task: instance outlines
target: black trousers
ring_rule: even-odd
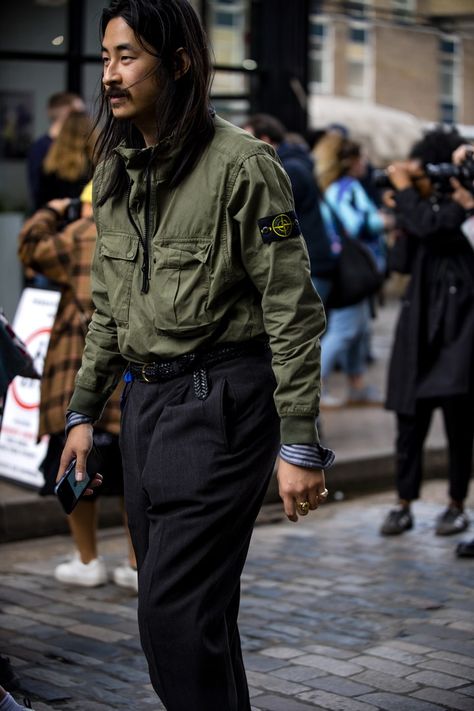
[[[423,446],[431,421],[434,410],[438,407],[442,409],[449,450],[449,496],[456,501],[463,501],[466,497],[472,469],[473,440],[474,436],[474,397],[470,395],[455,397],[417,400],[416,413],[412,416],[397,414],[397,422],[398,428],[396,446],[397,455],[396,470],[396,481],[399,498],[411,501],[419,497],[422,475]]]
[[[141,641],[148,663],[152,684],[168,711],[251,711],[237,624],[240,594],[240,577],[248,551],[252,530],[272,472],[279,445],[279,421],[273,401],[275,382],[268,355],[250,355],[219,364],[209,370],[210,393],[205,401],[196,398],[191,375],[185,375],[163,384],[149,384],[135,381],[128,385],[124,394],[121,446],[124,466],[125,498],[131,534],[137,557],[139,576],[139,599],[138,618]]]

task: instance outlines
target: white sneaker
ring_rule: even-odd
[[[77,552],[71,561],[58,565],[54,572],[54,577],[60,582],[87,587],[97,587],[107,583],[107,574],[104,562],[101,558],[94,559],[87,564],[82,563]]]
[[[328,410],[333,409],[338,409],[342,408],[345,404],[344,399],[330,394],[326,392],[321,394],[320,401],[320,408]]]
[[[138,593],[138,577],[137,570],[133,568],[127,563],[126,563],[114,569],[113,575],[113,579],[116,585],[121,587],[130,589]]]

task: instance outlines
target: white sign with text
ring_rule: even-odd
[[[39,467],[46,454],[48,439],[47,435],[37,444],[39,420],[40,381],[18,376],[9,384],[0,435],[0,476],[22,484],[39,488],[43,485],[44,479]],[[42,372],[51,332],[61,295],[58,291],[28,288],[23,291],[13,322],[13,327],[18,336],[23,340],[34,360],[36,370],[41,374]]]

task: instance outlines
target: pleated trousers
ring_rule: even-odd
[[[139,573],[138,618],[141,643],[148,662],[153,687],[168,711],[251,711],[237,622],[240,597],[240,578],[247,554],[253,527],[272,473],[279,444],[279,421],[273,399],[275,384],[269,353],[239,357],[214,366],[208,370],[209,394],[205,400],[199,400],[194,391],[192,375],[186,374],[165,383],[131,382],[124,391],[121,437],[126,507]]]

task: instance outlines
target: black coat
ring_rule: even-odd
[[[422,199],[415,189],[409,188],[396,194],[396,213],[399,224],[405,234],[405,248],[411,278],[402,302],[402,306],[396,330],[389,369],[386,407],[401,414],[414,414],[416,401],[423,398],[441,398],[473,393],[474,359],[474,252],[459,228],[465,218],[465,211],[448,197],[437,200]]]

